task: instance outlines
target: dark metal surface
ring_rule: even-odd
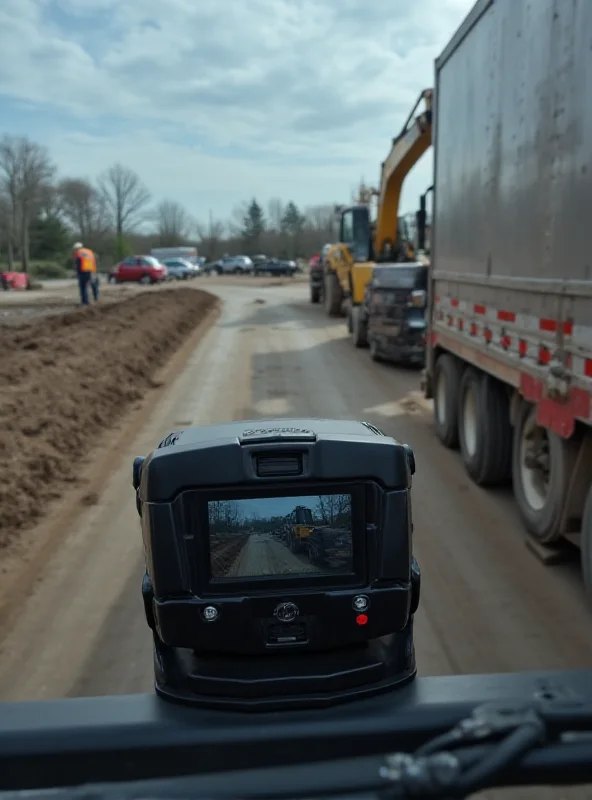
[[[561,673],[529,673],[447,677],[420,679],[392,694],[328,709],[262,714],[246,714],[193,709],[169,704],[151,695],[143,695],[0,704],[0,789],[28,788],[98,781],[136,780],[196,773],[204,774],[235,769],[251,769],[332,759],[374,755],[399,749],[409,751],[440,732],[449,729],[481,703],[505,698],[524,700],[548,694],[571,701],[592,698],[592,674],[586,670]]]
[[[383,776],[384,758],[376,756],[283,767],[232,771],[216,774],[196,775],[116,783],[97,783],[69,788],[0,792],[0,800],[110,800],[144,800],[160,798],[168,800],[191,800],[211,798],[234,800],[238,798],[270,799],[321,798],[336,800],[382,800],[400,795],[387,793],[389,783]],[[570,747],[555,745],[529,754],[509,771],[504,771],[488,782],[488,786],[546,785],[562,786],[588,783],[592,777],[591,744],[585,741]]]
[[[437,110],[436,227],[437,271],[544,279],[592,280],[592,270],[589,259],[588,222],[592,192],[592,112],[585,100],[592,69],[592,50],[588,44],[592,27],[592,4],[586,0],[557,1],[495,0],[476,4],[475,19],[463,34],[455,37],[439,61],[437,73]]]

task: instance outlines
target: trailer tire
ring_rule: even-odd
[[[592,600],[592,484],[588,490],[588,492],[582,517],[581,528],[580,553],[582,574],[585,588]]]
[[[434,370],[433,392],[434,398],[434,414],[436,434],[443,445],[450,449],[456,449],[459,443],[458,432],[458,403],[459,387],[462,371],[462,363],[452,355],[444,353],[437,359]]]
[[[320,302],[321,294],[320,287],[316,286],[310,286],[310,299],[311,303],[316,304]]]
[[[325,276],[325,282],[324,303],[327,314],[332,317],[336,317],[341,315],[342,296],[341,289],[337,277],[334,273],[330,273]]]
[[[362,310],[360,306],[354,305],[351,309],[351,317],[352,329],[351,333],[353,345],[357,348],[364,348],[368,347],[367,324],[362,315]]]
[[[519,406],[514,425],[514,433],[512,471],[514,496],[527,531],[537,541],[542,544],[549,544],[560,538],[563,512],[579,446],[575,440],[564,439],[553,432],[536,425],[536,406],[523,401]],[[538,440],[540,444],[537,452],[543,452],[542,460],[549,464],[545,481],[543,466],[531,467],[525,460],[529,442]],[[537,438],[533,439],[531,434],[535,434]]]
[[[510,478],[512,462],[512,434],[508,396],[505,387],[492,377],[469,366],[463,373],[459,389],[458,426],[460,451],[467,471],[474,482],[482,486],[493,485],[506,482]]]

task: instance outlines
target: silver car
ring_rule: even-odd
[[[246,256],[231,256],[224,257],[208,265],[205,269],[208,273],[215,273],[219,275],[224,274],[249,274],[253,272],[254,268],[253,260]]]
[[[170,258],[172,259],[167,259],[163,262],[167,269],[169,277],[179,280],[184,280],[196,277],[200,272],[199,267],[184,259],[176,258]]]

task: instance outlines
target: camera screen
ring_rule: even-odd
[[[352,522],[352,496],[348,494],[328,494],[315,496],[254,498],[246,499],[209,501],[208,508],[210,559],[211,580],[284,576],[304,576],[314,574],[349,574],[353,572]]]

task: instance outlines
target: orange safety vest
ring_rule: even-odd
[[[76,251],[76,257],[81,258],[81,272],[96,272],[96,260],[93,251],[86,248],[82,248]]]

